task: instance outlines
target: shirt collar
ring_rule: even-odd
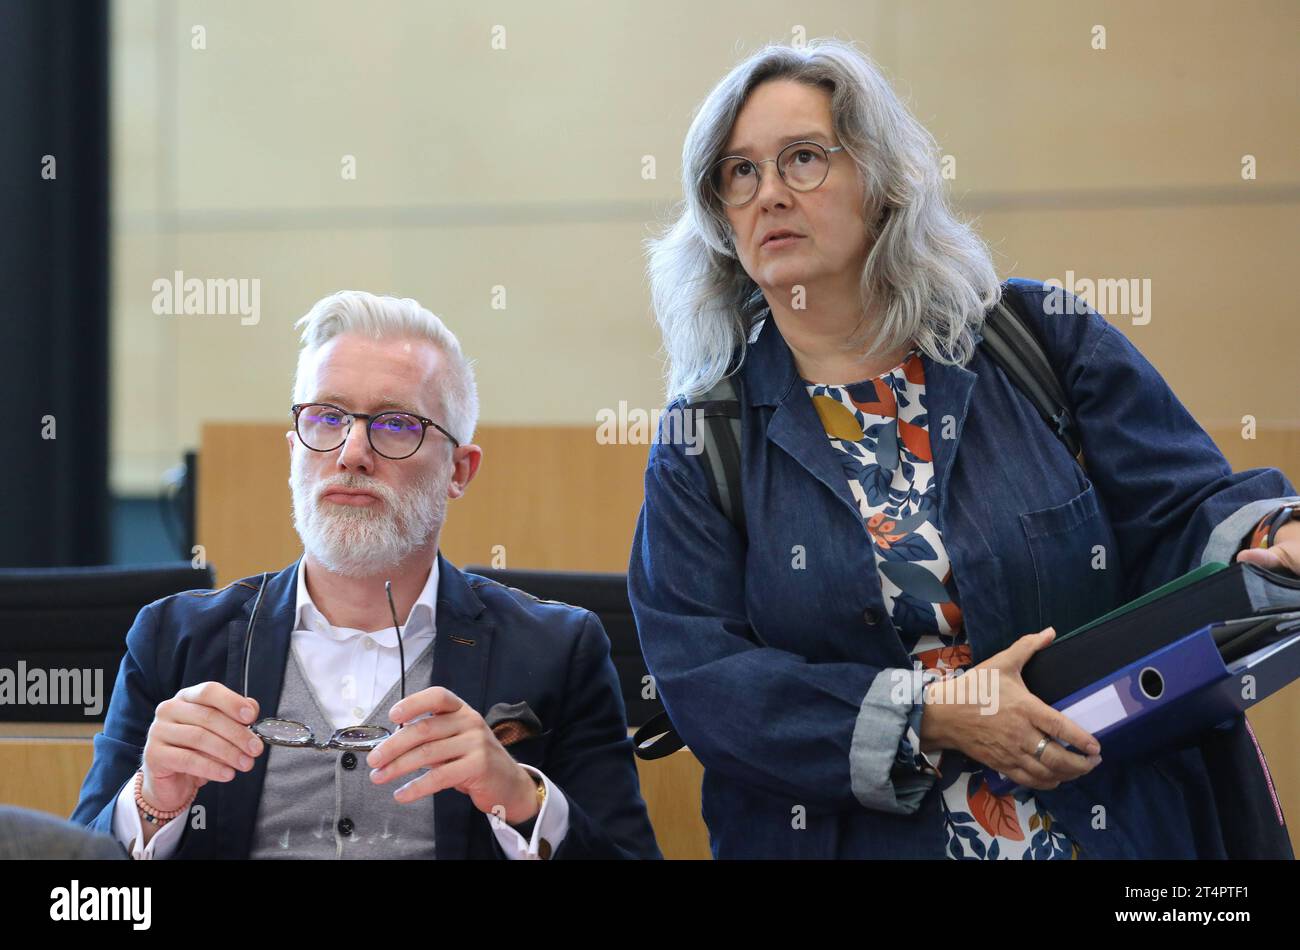
[[[305,578],[306,562],[305,558],[300,562],[297,574],[297,588],[294,631],[308,630],[334,640],[344,640],[363,635],[369,636],[381,646],[397,648],[397,633],[391,625],[374,632],[333,626],[315,605],[308,592]],[[407,641],[416,636],[434,633],[439,573],[438,559],[435,557],[423,588],[402,625],[402,639]]]

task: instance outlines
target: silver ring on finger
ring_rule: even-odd
[[[1036,760],[1041,761],[1043,753],[1051,741],[1050,736],[1044,735],[1040,740],[1033,753]]]

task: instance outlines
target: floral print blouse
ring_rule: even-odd
[[[934,515],[939,501],[929,437],[923,364],[916,348],[898,366],[872,379],[845,385],[805,384],[834,450],[840,455],[851,490],[872,540],[885,606],[917,671],[926,679],[955,675],[973,665],[951,567]],[[946,827],[946,848],[951,858],[998,859],[1078,858],[1078,846],[1034,797],[1031,789],[1019,789],[1004,795],[992,795],[983,777],[983,766],[950,749],[932,759],[921,752],[918,733],[923,709],[917,706],[898,748],[895,768],[936,775]]]

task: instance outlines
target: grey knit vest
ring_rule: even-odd
[[[413,773],[378,786],[371,782],[364,752],[348,758],[345,753],[267,746],[269,758],[255,825],[250,859],[302,859],[435,858],[433,795],[403,805],[393,800],[392,792],[421,773]],[[318,742],[325,742],[335,729],[324,712],[299,664],[294,649],[290,648],[276,717],[304,722],[312,729]],[[407,684],[428,684],[432,677],[432,643],[406,671]],[[399,685],[395,684],[362,724],[394,728],[386,713],[399,698]]]

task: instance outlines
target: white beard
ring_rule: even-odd
[[[292,492],[294,525],[306,552],[329,571],[347,576],[366,577],[392,571],[439,532],[445,519],[448,481],[433,473],[402,496],[378,480],[345,473],[331,477],[313,488],[307,484],[304,452],[294,451],[289,482]],[[352,506],[320,501],[320,495],[327,487],[363,490],[374,493],[381,501],[380,505]]]

